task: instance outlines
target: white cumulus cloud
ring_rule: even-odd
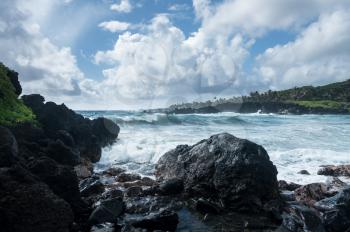
[[[128,13],[132,11],[133,7],[130,3],[129,0],[121,0],[119,4],[117,3],[111,5],[110,9],[114,11],[126,13]]]
[[[105,21],[107,22],[103,22],[98,25],[100,27],[111,32],[119,32],[127,30],[130,26],[130,24],[125,22],[117,21]]]
[[[70,47],[59,46],[42,33],[40,25],[36,23],[39,18],[36,12],[32,13],[31,9],[26,6],[28,2],[20,0],[4,0],[0,2],[0,22],[7,22],[0,25],[3,25],[0,31],[0,61],[18,72],[23,89],[24,94],[39,93],[43,95],[47,100],[70,103],[77,102],[77,98],[84,96],[91,96],[96,95],[96,91],[88,87],[95,85],[85,78],[84,73],[78,68],[76,57],[73,55]],[[62,3],[52,1],[52,6]],[[46,5],[44,9],[50,11],[49,5]],[[40,18],[44,16],[44,12],[40,12]],[[31,1],[33,4],[38,2]]]
[[[322,14],[317,21],[305,28],[295,40],[284,45],[279,45],[266,50],[266,52],[258,57],[257,74],[267,83],[274,88],[282,88],[310,84],[322,84],[350,78],[350,68],[349,64],[350,60],[350,10],[340,10],[332,13]]]

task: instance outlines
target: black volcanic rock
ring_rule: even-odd
[[[277,171],[264,148],[250,141],[237,138],[227,133],[215,135],[192,146],[184,145],[177,146],[177,148],[166,153],[161,157],[156,166],[156,175],[159,180],[165,179],[178,178],[183,180],[185,191],[192,196],[199,196],[221,200],[226,207],[237,210],[259,211],[265,202],[279,198],[277,176]]]
[[[24,104],[31,108],[34,112],[38,112],[44,105],[44,101],[45,101],[44,97],[39,94],[32,94],[30,95],[24,95],[20,98],[23,100]]]
[[[8,167],[15,163],[17,159],[18,149],[17,141],[13,135],[10,130],[4,127],[0,126],[0,167]]]
[[[86,213],[90,210],[88,208],[82,200],[80,196],[79,185],[77,177],[71,166],[58,165],[55,161],[47,157],[42,157],[33,161],[28,164],[28,168],[31,172],[39,177],[42,181],[48,185],[55,194],[63,199],[68,202],[71,206],[76,216]]]
[[[18,95],[19,96],[22,92],[22,88],[18,79],[18,73],[12,70],[8,69],[7,70],[7,75],[9,78],[12,85],[14,86],[16,95]]]
[[[68,231],[73,221],[73,213],[68,203],[58,197],[50,190],[48,186],[37,179],[29,172],[20,166],[16,165],[10,168],[0,168],[0,217],[1,231],[6,232],[20,232],[35,231],[48,232],[52,231],[63,232]]]
[[[181,179],[175,178],[170,179],[166,180],[159,185],[159,193],[163,195],[174,195],[179,194],[183,191],[184,187],[183,181]]]
[[[49,141],[47,148],[45,149],[45,153],[51,158],[55,160],[57,162],[61,164],[73,166],[77,165],[80,161],[80,157],[78,153],[76,152],[71,148],[67,146],[60,140],[55,140],[57,141]]]
[[[140,219],[133,223],[132,222],[133,227],[138,228],[146,229],[148,231],[154,231],[158,230],[163,231],[175,231],[177,227],[177,225],[179,221],[178,215],[176,213],[166,210],[165,210],[158,213],[153,213],[149,215],[144,218]]]
[[[88,158],[93,162],[97,162],[101,156],[101,147],[111,144],[117,139],[119,132],[119,126],[109,119],[100,118],[93,120],[87,119],[71,110],[64,105],[58,105],[52,102],[44,103],[44,98],[36,94],[28,95],[22,96],[23,102],[34,111],[40,124],[41,124],[47,136],[52,139],[62,139],[65,145],[70,146],[76,146],[80,152],[80,156]]]
[[[292,204],[287,207],[287,211],[283,215],[283,221],[281,227],[276,232],[299,232],[303,231],[318,232],[326,232],[326,231],[321,218],[319,214],[315,209],[305,206],[301,204]]]
[[[327,231],[338,232],[347,231],[350,227],[350,188],[347,187],[336,195],[332,197],[324,199],[316,203],[315,206],[318,209],[323,212],[323,218]]]
[[[89,220],[90,224],[94,225],[103,223],[108,222],[112,223],[117,222],[118,216],[122,214],[124,210],[124,204],[121,198],[113,198],[106,200],[102,201],[100,205],[93,211],[89,218]]]
[[[112,121],[108,119],[104,118],[98,118],[92,121],[92,133],[96,135],[98,139],[100,144],[103,146],[109,145],[109,144],[117,139],[120,130],[119,126]]]

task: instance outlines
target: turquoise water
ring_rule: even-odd
[[[153,114],[138,112],[114,111],[99,112],[93,111],[86,112],[79,112],[90,118],[95,118],[101,116],[109,118],[119,124],[122,129],[116,144],[108,148],[104,149],[101,161],[97,164],[97,169],[116,164],[122,165],[131,171],[146,175],[152,175],[155,163],[164,153],[180,144],[193,144],[216,133],[227,132],[241,138],[245,138],[264,146],[278,170],[278,178],[303,184],[312,182],[325,181],[326,177],[316,175],[320,165],[337,164],[350,164],[350,115],[305,115],[301,116],[291,115],[256,114],[246,114],[228,113],[175,115]],[[304,168],[312,174],[307,176],[296,173]]]

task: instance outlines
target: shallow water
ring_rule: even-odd
[[[193,144],[216,133],[227,132],[241,138],[245,138],[264,146],[278,170],[278,178],[303,184],[314,182],[326,181],[326,177],[316,175],[320,165],[336,164],[350,164],[350,115],[301,115],[246,114],[228,113],[175,115],[153,114],[138,112],[114,111],[85,111],[80,113],[87,117],[92,118],[103,116],[111,119],[120,125],[121,131],[117,143],[111,147],[104,149],[102,157],[96,168],[102,169],[115,164],[121,165],[132,171],[143,175],[152,176],[154,165],[164,153],[180,144]],[[304,168],[312,174],[307,176],[296,173]]]

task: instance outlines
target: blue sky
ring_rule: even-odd
[[[217,96],[222,97],[245,94],[255,90],[280,89],[303,85],[318,85],[349,79],[350,43],[350,2],[346,0],[312,0],[308,1],[288,0],[284,1],[276,0],[192,0],[35,0],[3,0],[0,4],[0,60],[20,73],[20,79],[26,93],[39,92],[49,100],[63,102],[76,109],[124,109],[153,108],[181,101],[204,100]]]

